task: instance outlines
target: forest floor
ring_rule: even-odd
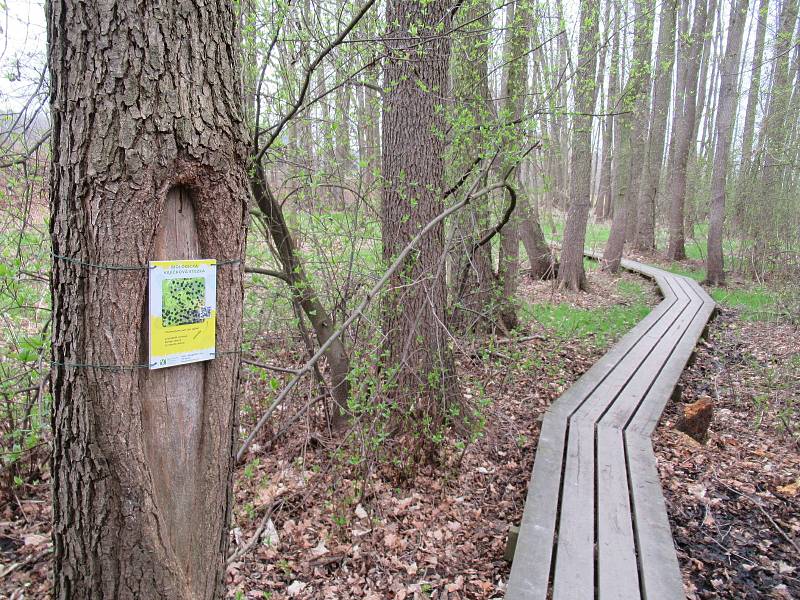
[[[457,359],[465,399],[483,408],[483,430],[462,452],[453,447],[439,466],[423,469],[402,483],[382,475],[380,465],[343,447],[335,448],[312,410],[299,417],[284,436],[268,439],[298,413],[288,410],[252,449],[237,472],[232,550],[236,552],[227,570],[228,597],[240,600],[259,598],[479,599],[502,598],[510,566],[503,557],[509,526],[520,521],[543,413],[547,407],[605,351],[608,345],[640,318],[641,306],[657,303],[655,292],[639,277],[625,273],[619,279],[590,270],[590,293],[579,296],[557,292],[551,282],[521,282],[519,295],[525,330],[518,341],[499,340],[464,346]],[[685,402],[707,393],[715,399],[716,411],[709,442],[702,446],[673,429],[680,406],[670,406],[656,437],[662,473],[687,588],[698,598],[790,598],[798,594],[798,557],[790,541],[800,538],[798,495],[800,468],[796,430],[780,424],[794,415],[792,401],[798,394],[797,331],[782,325],[742,321],[728,309],[714,322],[710,345],[700,348],[698,361],[684,375]],[[45,471],[41,483],[21,486],[16,497],[0,507],[0,598],[48,598],[50,591],[51,562],[49,484]],[[269,381],[247,375],[244,388],[246,396],[269,395]],[[242,416],[244,431],[259,415],[257,407]],[[561,306],[572,309],[566,319]],[[611,314],[617,326],[607,325]]]
[[[682,374],[682,399],[669,403],[654,440],[675,541],[689,598],[776,599],[800,598],[800,391],[800,332],[794,325],[743,320],[736,309],[724,308],[711,326],[709,342],[700,342],[695,363]],[[703,445],[674,428],[682,413],[682,405],[702,398],[710,398],[714,405],[714,415],[707,441]]]

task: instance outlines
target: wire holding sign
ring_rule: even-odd
[[[216,259],[199,259],[195,260],[150,261],[149,277],[149,368],[156,369],[214,359],[215,354],[216,308]]]

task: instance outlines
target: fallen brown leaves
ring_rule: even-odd
[[[319,410],[309,410],[291,426],[290,433],[270,442],[270,437],[292,418],[302,401],[277,412],[274,427],[268,428],[237,471],[231,542],[232,559],[227,571],[228,597],[237,599],[290,598],[327,599],[485,599],[502,597],[510,568],[503,556],[509,526],[520,521],[543,414],[547,406],[596,361],[600,352],[588,342],[551,339],[540,326],[531,324],[531,335],[487,349],[488,342],[459,355],[459,369],[466,401],[480,396],[491,400],[484,412],[485,426],[482,435],[462,452],[452,451],[440,465],[423,468],[402,484],[385,477],[368,463],[348,466],[348,455],[325,435]],[[25,492],[36,514],[9,502],[3,507],[0,540],[1,565],[18,565],[0,579],[0,597],[47,599],[50,592],[49,487],[45,484]],[[559,294],[559,300],[590,307],[611,305],[618,300],[614,279],[594,271],[589,275],[593,293],[580,295]],[[246,377],[243,388],[252,411],[243,415],[242,423],[250,423],[270,397],[272,382],[255,371]],[[281,356],[273,361],[291,365],[299,357]],[[252,548],[244,549],[257,532]],[[287,346],[276,339],[275,348]],[[311,386],[308,397],[318,394]]]
[[[725,310],[712,325],[710,344],[700,343],[695,364],[683,374],[683,403],[709,395],[716,406],[707,444],[703,445],[673,429],[682,411],[676,403],[669,405],[655,439],[670,518],[689,598],[767,598],[784,599],[800,597],[800,553],[796,550],[800,535],[800,498],[797,493],[800,476],[800,459],[796,400],[800,397],[800,368],[800,347],[797,330],[787,325],[741,322],[731,310]]]

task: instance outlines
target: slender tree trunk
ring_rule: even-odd
[[[454,183],[476,164],[482,161],[486,143],[484,132],[492,117],[488,79],[489,41],[489,6],[486,0],[467,0],[455,15],[451,71],[454,97],[452,138],[448,154],[449,182]],[[464,212],[455,219],[456,240],[453,252],[455,309],[451,312],[452,323],[460,330],[473,330],[486,326],[493,328],[496,322],[494,318],[502,300],[493,266],[491,244],[475,247],[488,227],[488,196],[472,202],[470,210]]]
[[[726,179],[738,96],[737,81],[744,26],[747,16],[749,0],[737,0],[731,12],[728,28],[728,36],[724,58],[721,64],[721,75],[716,124],[716,138],[711,193],[712,197],[709,219],[707,271],[707,282],[717,286],[724,283],[724,274],[722,240],[725,213]]]
[[[524,178],[526,185],[519,179],[521,189],[526,192],[518,197],[518,209],[520,217],[520,234],[530,265],[529,276],[534,279],[546,279],[554,276],[556,267],[552,252],[542,231],[539,206],[541,194],[532,195],[534,176]],[[529,11],[527,27],[531,33],[531,43],[534,49],[533,72],[529,104],[531,113],[542,107],[535,106],[533,99],[538,98],[548,89],[547,73],[542,71],[546,63],[546,55],[541,45],[539,34],[539,19],[533,11]],[[546,138],[549,124],[552,120],[552,115],[549,122],[544,115],[538,133],[542,138]],[[539,172],[543,174],[547,168],[552,173],[553,165],[551,160],[552,154],[548,153],[547,167],[542,166],[543,161],[538,163]],[[534,167],[533,158],[528,161],[528,172],[532,174]]]
[[[770,95],[770,102],[763,122],[763,162],[760,185],[762,192],[759,204],[759,221],[765,224],[765,230],[770,232],[772,237],[792,221],[791,215],[787,215],[781,210],[781,205],[786,203],[783,193],[796,194],[794,189],[787,188],[788,168],[795,152],[789,145],[791,122],[797,120],[797,113],[792,111],[792,96],[797,94],[795,78],[796,72],[792,70],[790,61],[792,50],[797,43],[796,30],[798,18],[798,0],[786,0],[782,6],[774,46],[776,56]],[[766,246],[765,240],[760,240],[762,248]],[[782,214],[781,220],[775,217]]]
[[[647,156],[643,178],[638,200],[638,219],[635,244],[637,249],[642,252],[651,252],[655,250],[655,212],[656,196],[661,178],[665,139],[673,74],[675,43],[675,29],[677,9],[677,0],[666,0],[662,2],[654,81],[654,96],[650,122]]]
[[[769,8],[769,0],[760,0],[753,15],[756,25],[755,40],[751,68],[743,71],[742,76],[748,87],[748,92],[742,136],[741,156],[736,189],[734,214],[738,228],[742,229],[742,233],[749,228],[745,221],[746,199],[748,187],[755,175],[752,161],[756,116],[761,88],[761,75]]]
[[[635,162],[641,157],[645,146],[648,116],[650,69],[650,59],[652,43],[652,17],[653,8],[650,0],[635,0],[634,52],[626,91],[623,98],[622,108],[623,112],[619,119],[621,131],[621,160],[625,161],[626,172],[623,185],[619,185],[621,197],[617,201],[611,230],[603,257],[605,268],[612,272],[618,271],[629,226],[629,215],[635,208],[634,201],[638,187],[639,174],[641,170]]]
[[[586,281],[583,263],[586,228],[591,198],[590,184],[592,147],[591,141],[594,107],[596,100],[596,65],[597,58],[594,50],[597,44],[599,16],[596,7],[596,3],[589,0],[582,0],[580,7],[580,27],[578,65],[576,72],[576,115],[573,120],[572,144],[572,160],[570,184],[570,200],[564,234],[564,239],[558,276],[560,287],[576,291],[585,289]]]
[[[331,314],[326,310],[319,298],[306,272],[290,230],[285,220],[282,208],[275,198],[269,185],[262,164],[257,164],[252,170],[250,181],[252,192],[274,244],[284,275],[284,280],[289,286],[294,300],[308,318],[313,328],[320,346],[326,343],[336,330],[336,325]],[[330,391],[334,404],[332,415],[332,425],[334,429],[342,429],[347,421],[347,413],[346,409],[350,391],[348,377],[350,370],[349,355],[340,336],[330,344],[325,354],[330,372],[331,383]]]
[[[634,59],[631,70],[642,70],[641,94],[635,106],[635,112],[631,132],[631,167],[628,173],[629,180],[625,200],[628,206],[625,238],[626,242],[634,243],[638,226],[638,203],[640,191],[644,181],[644,175],[641,163],[647,152],[648,129],[650,120],[651,92],[653,71],[651,58],[653,43],[655,0],[634,0],[635,3],[645,2],[638,18],[644,21],[641,30],[641,37],[634,39]],[[636,59],[637,51],[640,55],[640,61]]]
[[[450,29],[450,2],[434,0],[423,5],[413,0],[391,0],[387,3],[386,20],[389,25],[385,41],[388,53],[384,66],[384,94],[382,140],[382,162],[383,180],[381,218],[384,262],[390,263],[420,229],[443,210],[444,140],[440,132],[446,130],[441,98],[447,95],[450,40],[440,32]],[[386,337],[386,372],[394,376],[395,398],[409,403],[414,425],[424,422],[437,431],[446,418],[449,403],[458,401],[455,367],[448,336],[445,330],[447,298],[444,264],[444,226],[440,223],[421,241],[412,259],[390,279],[390,290],[384,303],[383,332]]]
[[[621,142],[622,142],[620,122],[617,113],[621,108],[623,99],[621,85],[623,78],[621,66],[624,58],[624,46],[622,40],[623,34],[621,31],[615,36],[609,85],[609,94],[614,93],[612,142],[613,146],[612,155],[610,194],[605,208],[603,218],[608,219],[614,216],[614,208],[620,196],[620,182],[623,166]],[[615,0],[615,10],[616,28],[620,29],[625,17],[619,0]]]
[[[243,258],[247,205],[246,151],[236,16],[230,3],[211,0],[202,5],[124,1],[81,3],[53,0],[47,3],[53,125],[51,203],[51,231],[54,253],[71,259],[56,259],[53,270],[53,478],[54,598],[212,600],[223,597],[225,556],[228,545],[234,449],[237,432],[237,393],[243,293],[241,264],[221,265],[217,271],[217,349],[227,352],[210,361],[155,370],[134,367],[148,361],[147,269],[122,271],[86,265],[146,265],[149,259]]]
[[[685,249],[684,212],[687,184],[687,167],[690,154],[690,145],[694,139],[698,92],[698,74],[700,66],[703,34],[707,19],[707,0],[696,0],[691,35],[683,47],[685,67],[685,92],[681,114],[675,116],[674,132],[672,144],[673,149],[673,165],[670,188],[670,214],[669,237],[667,255],[671,260],[682,260],[686,258]]]
[[[524,147],[524,138],[521,125],[525,104],[525,94],[528,88],[528,62],[530,46],[529,30],[533,22],[532,6],[528,0],[519,0],[507,7],[507,24],[508,30],[505,46],[505,66],[501,96],[504,100],[500,119],[514,124],[508,128],[515,134],[510,135],[501,156],[501,174],[513,166],[519,167],[520,154]],[[500,256],[498,274],[503,286],[503,297],[512,302],[515,297],[518,283],[520,230],[522,219],[520,212],[516,211],[501,232]],[[515,189],[518,197],[525,193],[520,177],[520,169],[516,168],[508,179],[509,184]],[[515,326],[517,321],[516,314],[507,305],[503,313],[503,319],[509,328]],[[504,202],[508,201],[508,195],[504,193]]]
[[[605,219],[607,206],[610,202],[611,190],[611,146],[613,142],[614,121],[611,116],[615,99],[615,89],[614,73],[619,47],[619,35],[612,30],[611,11],[613,0],[606,0],[605,29],[605,38],[601,63],[601,68],[598,69],[596,84],[601,93],[600,100],[601,110],[606,114],[603,118],[601,131],[602,147],[599,167],[600,173],[594,209],[594,216],[598,219]],[[607,90],[605,84],[605,60],[609,39],[613,36],[610,64],[609,83]]]

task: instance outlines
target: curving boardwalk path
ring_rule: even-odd
[[[544,418],[505,600],[590,600],[681,599],[685,596],[650,438],[659,418],[716,307],[714,302],[694,280],[626,259],[621,266],[655,280],[665,298],[550,407]]]

